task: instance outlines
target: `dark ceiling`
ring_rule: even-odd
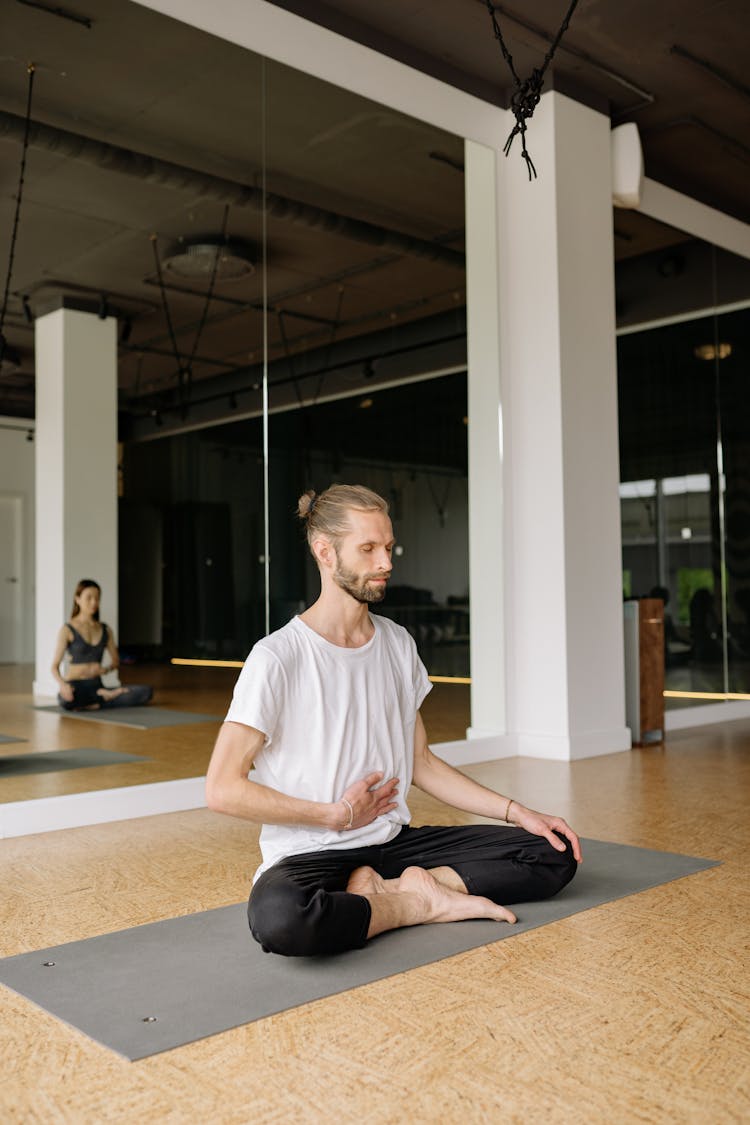
[[[67,5],[0,0],[0,274],[6,272],[20,166],[29,59],[36,65],[23,204],[5,330],[9,346],[0,373],[0,414],[33,417],[33,319],[62,300],[120,317],[120,403],[123,420],[175,408],[179,374],[207,399],[248,387],[247,414],[257,409],[257,369],[267,331],[272,377],[299,393],[299,374],[311,370],[320,401],[341,393],[331,371],[345,355],[366,389],[381,356],[403,355],[436,335],[452,339],[463,322],[463,144],[459,138],[226,43],[125,0],[77,0],[66,19]],[[614,121],[637,121],[642,134],[647,174],[748,221],[747,168],[750,155],[750,91],[743,83],[750,6],[741,3],[580,1],[553,67],[549,83],[609,111]],[[503,105],[510,89],[483,0],[349,0],[324,4],[300,0],[280,5]],[[537,0],[518,9],[496,8],[520,74],[539,64],[566,5]],[[212,292],[208,272],[189,279],[171,272],[166,259],[200,239],[224,239],[253,270],[235,281],[216,274]],[[616,252],[621,261],[673,246],[685,237],[632,211],[615,213]],[[177,355],[165,312],[153,247],[157,247]],[[270,315],[263,318],[264,279]]]
[[[750,5],[744,0],[580,0],[551,67],[551,84],[609,110],[614,123],[636,121],[642,138],[647,175],[749,222],[748,170],[750,166],[750,86],[746,80],[750,40]],[[506,105],[513,82],[493,36],[486,0],[342,0],[273,0],[279,5],[498,104]],[[541,61],[569,6],[569,0],[518,0],[516,4],[494,3],[495,14],[519,75],[523,80]]]

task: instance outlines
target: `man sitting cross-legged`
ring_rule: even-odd
[[[209,808],[261,823],[262,864],[256,875],[248,909],[251,932],[266,951],[289,955],[322,955],[359,947],[376,934],[403,926],[477,918],[513,923],[516,916],[502,904],[550,898],[570,881],[581,858],[579,839],[563,819],[535,812],[463,775],[431,752],[418,708],[431,687],[409,632],[383,616],[370,616],[368,604],[382,601],[392,566],[393,532],[385,500],[362,486],[334,485],[319,496],[308,492],[299,499],[299,510],[321,578],[321,596],[308,610],[254,646],[236,684],[232,703],[217,740],[206,777]],[[411,828],[406,796],[411,784],[457,809],[512,824]]]

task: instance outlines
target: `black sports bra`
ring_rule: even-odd
[[[89,644],[70,623],[66,623],[73,635],[73,639],[69,644],[67,650],[72,664],[91,663],[100,663],[108,641],[108,630],[106,624],[102,624],[102,636],[96,644]]]

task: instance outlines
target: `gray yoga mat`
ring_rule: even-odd
[[[583,842],[585,861],[571,884],[553,900],[519,906],[517,925],[480,921],[420,926],[386,933],[370,941],[365,948],[328,958],[285,958],[263,952],[250,936],[244,903],[158,922],[0,960],[0,981],[91,1038],[134,1061],[317,999],[331,995],[521,933],[599,905],[717,865],[716,861],[589,840]]]
[[[26,739],[15,736],[0,734],[0,744],[14,743],[21,742],[25,742],[28,740]]]
[[[101,722],[143,729],[149,729],[203,722],[223,722],[223,716],[165,709],[148,705],[140,707],[126,707],[92,711],[64,711],[57,705],[35,706],[36,710],[58,714],[67,718],[78,719],[90,722]]]
[[[76,748],[76,749],[14,755],[0,755],[0,779],[5,777],[35,774],[137,761],[144,762],[150,759],[134,755],[95,748]]]

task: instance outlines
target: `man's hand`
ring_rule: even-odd
[[[396,797],[398,792],[399,778],[392,778],[378,787],[384,775],[380,772],[374,772],[349,786],[342,796],[340,804],[344,801],[348,802],[352,810],[351,825],[345,822],[346,828],[358,828],[368,825],[377,818],[397,807]]]
[[[577,862],[582,862],[582,853],[578,836],[562,818],[543,814],[527,808],[514,800],[510,804],[508,812],[509,822],[524,829],[532,834],[545,837],[556,850],[565,851],[565,846],[555,833],[562,835],[571,843],[574,857]]]

